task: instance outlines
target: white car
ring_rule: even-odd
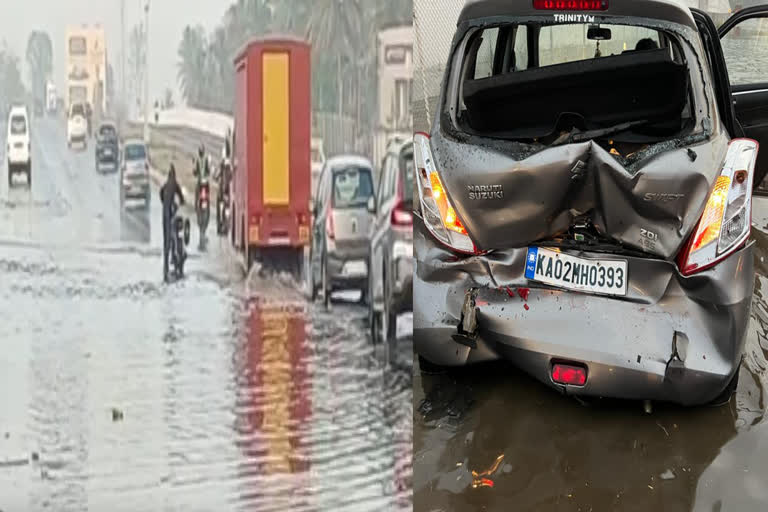
[[[30,139],[29,116],[26,107],[22,106],[11,107],[9,115],[7,134],[7,148],[8,180],[9,188],[12,184],[13,173],[22,172],[26,174],[28,184],[31,185],[31,152]]]
[[[87,146],[87,123],[85,106],[81,103],[73,103],[70,107],[68,114],[67,129],[67,139],[68,147],[70,148],[76,143],[82,143],[84,150]]]

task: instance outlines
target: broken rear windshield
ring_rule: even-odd
[[[687,65],[675,35],[652,28],[613,24],[575,24],[547,25],[531,22],[511,23],[469,31],[461,69],[458,104],[458,128],[466,132],[487,136],[553,145],[602,138],[642,144],[668,139],[691,129],[694,122],[691,111]]]
[[[333,208],[349,208],[364,207],[368,204],[368,199],[373,196],[373,185],[370,168],[352,165],[334,169],[333,178]]]

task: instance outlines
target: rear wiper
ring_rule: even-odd
[[[585,131],[577,131],[571,133],[564,142],[561,142],[559,138],[556,143],[576,143],[597,138],[599,138],[623,132],[641,125],[648,124],[650,121],[646,119],[628,122],[615,125],[609,127]]]

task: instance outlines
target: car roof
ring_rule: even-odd
[[[133,145],[137,145],[146,146],[145,142],[141,139],[135,138],[129,138],[131,139],[127,139],[123,142],[123,146]]]
[[[605,16],[611,16],[649,18],[681,24],[695,29],[696,25],[688,5],[683,0],[608,0],[608,8],[604,11],[586,11],[542,10],[534,9],[532,1],[486,0],[467,0],[460,14],[458,23],[475,19],[496,16],[551,16],[557,14],[588,14],[596,17]]]
[[[355,155],[338,155],[327,159],[326,163],[329,167],[334,168],[352,165],[356,165],[371,168],[373,167],[371,161],[363,156]]]
[[[116,127],[116,123],[111,121],[104,121],[100,123],[99,128],[104,127],[110,127],[114,128]]]
[[[26,117],[27,115],[27,110],[26,106],[21,106],[17,105],[12,107],[11,108],[9,112],[9,116],[16,115],[22,115]]]

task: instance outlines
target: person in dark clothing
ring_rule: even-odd
[[[164,255],[163,270],[164,280],[168,282],[169,260],[169,253],[171,245],[172,221],[176,213],[177,207],[175,200],[177,196],[181,205],[185,204],[185,200],[181,188],[176,179],[175,166],[171,164],[166,181],[160,189],[160,198],[162,205],[163,225]]]
[[[640,51],[658,49],[659,47],[657,43],[653,39],[649,38],[646,38],[639,40],[636,46],[635,50]]]

